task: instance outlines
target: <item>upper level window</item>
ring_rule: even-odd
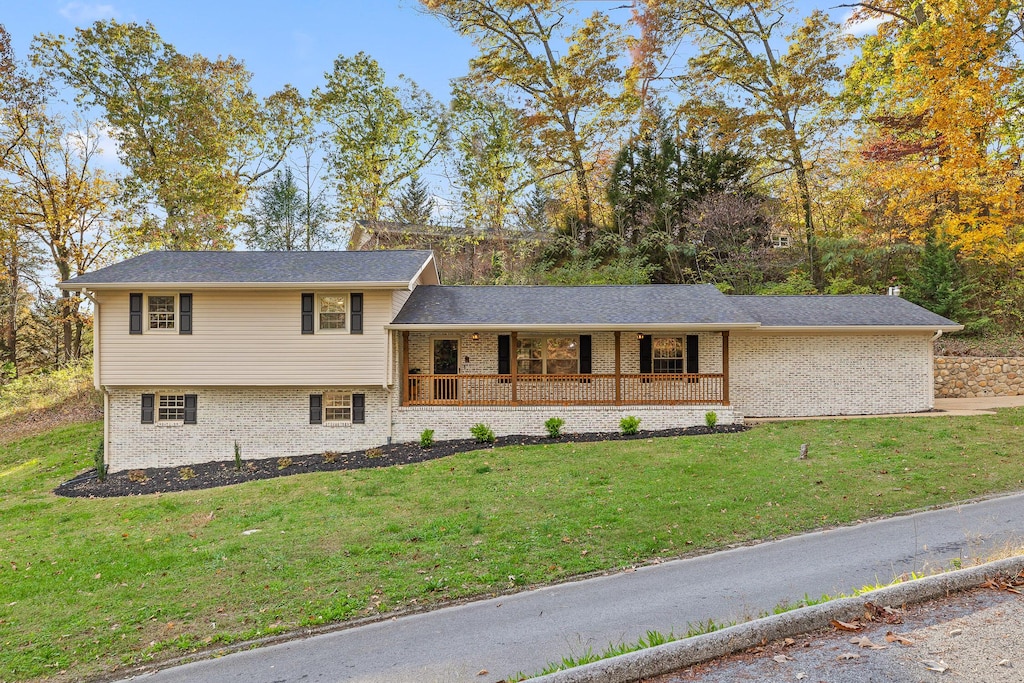
[[[787,233],[773,236],[773,247],[778,248],[786,248],[790,247],[790,237]]]
[[[579,374],[579,341],[577,337],[526,337],[517,339],[517,373],[525,375],[532,374]]]
[[[324,330],[344,330],[346,327],[346,321],[347,295],[321,295],[319,298],[319,329]]]
[[[152,330],[171,330],[175,329],[175,296],[171,295],[152,295],[148,297],[148,327]]]
[[[652,348],[652,372],[657,373],[682,373],[684,369],[684,356],[685,348],[683,338],[654,337]]]

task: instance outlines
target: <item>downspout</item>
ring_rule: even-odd
[[[101,337],[99,332],[100,324],[100,305],[84,286],[79,292],[92,303],[94,308],[93,356],[94,374],[94,387],[102,392],[103,398],[103,460],[105,467],[109,470],[110,461],[109,454],[110,445],[109,434],[110,396],[107,387],[100,383],[100,365]]]

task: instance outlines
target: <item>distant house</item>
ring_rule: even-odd
[[[247,458],[361,449],[394,441],[414,441],[428,427],[438,439],[467,438],[469,426],[484,421],[499,434],[542,434],[547,417],[562,416],[567,432],[614,431],[624,415],[636,415],[646,429],[703,424],[705,412],[715,411],[721,424],[740,422],[744,416],[796,416],[915,412],[932,407],[932,337],[937,333],[962,327],[895,296],[726,296],[710,285],[591,286],[581,287],[441,286],[431,251],[370,251],[366,252],[152,252],[62,283],[61,288],[83,292],[95,302],[95,384],[104,393],[106,458],[111,471],[232,459],[236,441]]]

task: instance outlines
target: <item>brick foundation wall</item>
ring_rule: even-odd
[[[900,413],[924,411],[934,407],[931,333],[878,334],[774,334],[766,332],[733,332],[730,339],[730,397],[733,407],[744,416],[779,417]]]
[[[1024,357],[936,357],[934,360],[935,398],[966,398],[992,396],[1013,396],[1024,395]]]
[[[109,416],[110,424],[107,455],[110,472],[136,468],[177,466],[212,461],[231,461],[234,456],[234,442],[239,442],[243,459],[292,456],[327,451],[348,451],[377,446],[386,442],[388,434],[388,394],[380,387],[219,387],[110,387]],[[309,394],[328,391],[351,391],[365,394],[366,424],[309,424]],[[141,397],[142,393],[197,394],[197,424],[165,423],[141,424]]]
[[[706,412],[716,412],[718,424],[743,423],[731,408],[720,406],[670,407],[648,406],[532,406],[498,407],[456,407],[412,406],[396,408],[394,414],[394,438],[396,442],[418,441],[421,432],[425,429],[433,429],[437,440],[461,439],[470,438],[470,427],[478,423],[485,423],[498,435],[545,435],[544,422],[551,417],[559,417],[565,420],[563,433],[614,432],[619,430],[619,422],[623,417],[631,415],[641,419],[640,430],[651,430],[704,425]]]

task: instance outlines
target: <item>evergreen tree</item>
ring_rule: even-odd
[[[431,223],[435,205],[435,201],[426,184],[422,181],[417,173],[413,173],[397,195],[389,217],[393,222],[410,225],[427,225]]]
[[[283,171],[276,171],[270,181],[258,193],[257,206],[247,222],[244,234],[246,245],[251,248],[273,251],[309,251],[327,246],[331,238],[327,223],[328,210],[321,198],[310,195],[296,184],[291,168],[287,168]]]
[[[957,260],[957,250],[939,238],[935,233],[931,233],[926,238],[921,260],[917,270],[907,289],[907,299],[945,317],[955,320],[964,316],[970,287]]]

